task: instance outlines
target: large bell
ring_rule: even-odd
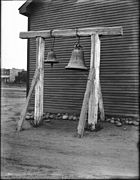
[[[54,63],[58,63],[59,62],[56,58],[56,54],[55,53],[52,49],[48,52],[47,57],[47,59],[43,61],[45,62],[43,63],[50,63],[51,65],[52,68]]]
[[[84,57],[84,51],[83,51],[81,46],[78,44],[76,44],[73,51],[72,50],[72,54],[70,60],[68,64],[65,68],[68,69],[77,69],[84,70],[88,70],[88,69],[85,64]]]

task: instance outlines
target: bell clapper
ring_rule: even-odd
[[[53,63],[51,63],[51,68],[53,68]]]

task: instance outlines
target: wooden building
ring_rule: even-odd
[[[100,72],[101,84],[104,106],[105,110],[105,114],[112,115],[128,116],[139,117],[139,111],[139,48],[139,0],[61,0],[27,0],[19,9],[20,14],[28,16],[28,31],[37,31],[54,29],[73,28],[79,28],[103,26],[104,27],[123,26],[123,36],[109,36],[101,37],[101,63]],[[55,64],[53,68],[49,65],[45,64],[44,69],[45,72],[44,77],[44,112],[57,112],[80,113],[81,108],[86,85],[88,72],[85,72],[73,70],[66,70],[65,67],[68,64],[74,44],[76,40],[75,38],[55,38],[55,43],[54,47],[57,58],[59,60],[59,64]],[[35,39],[28,39],[28,61],[27,65],[28,75],[28,91],[32,80],[35,69],[36,57],[36,44]],[[86,66],[89,67],[90,57],[90,37],[83,37],[79,39],[84,50]],[[46,39],[45,59],[48,51],[51,47],[51,39]],[[34,104],[34,95],[31,102],[31,108]]]

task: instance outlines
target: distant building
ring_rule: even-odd
[[[1,82],[6,83],[10,81],[10,69],[8,69],[2,68],[1,71]]]
[[[18,74],[15,78],[15,83],[26,83],[27,81],[27,71],[23,70],[24,71],[18,72]]]
[[[18,76],[18,73],[24,71],[24,69],[19,69],[13,68],[11,69],[10,70],[10,82],[14,82],[15,81],[15,77]]]
[[[18,76],[18,73],[24,71],[24,69],[18,69],[14,68],[10,69],[2,68],[1,71],[1,82],[6,83],[10,82],[14,82],[15,81],[15,77]]]

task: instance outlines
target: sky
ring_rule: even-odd
[[[2,0],[1,3],[1,60],[1,67],[4,68],[10,69],[14,68],[23,69],[27,70],[27,40],[25,39],[20,39],[19,37],[19,33],[23,31],[27,31],[27,24],[28,19],[27,17],[20,14],[18,9],[25,1],[23,0],[19,1],[13,0],[15,1],[6,1]]]

